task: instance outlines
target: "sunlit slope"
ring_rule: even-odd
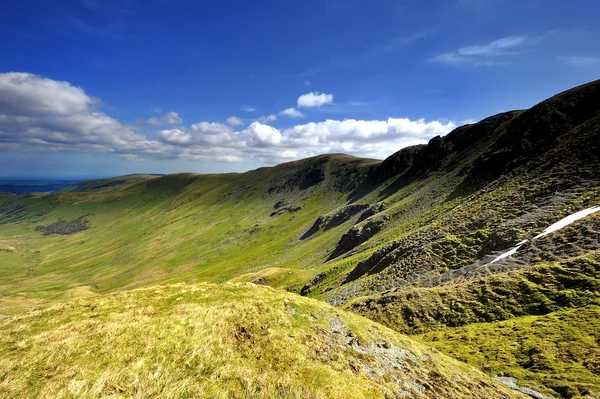
[[[65,303],[0,322],[0,397],[11,398],[124,397],[285,398],[518,398],[522,396],[496,384],[483,374],[440,353],[368,320],[317,301],[251,284],[189,285],[180,284],[147,288]]]
[[[183,281],[196,280],[216,282],[225,281],[235,276],[270,267],[286,270],[285,274],[294,273],[293,285],[299,290],[310,277],[301,271],[324,261],[326,250],[339,238],[329,234],[307,243],[298,240],[308,225],[323,212],[337,207],[346,200],[348,193],[363,177],[366,167],[375,161],[340,155],[330,155],[258,170],[242,174],[200,175],[184,174],[134,179],[121,184],[112,184],[125,179],[113,179],[104,184],[83,184],[84,191],[2,198],[0,239],[16,249],[10,254],[11,262],[0,265],[0,288],[6,297],[22,293],[28,296],[50,298],[57,297],[74,288],[84,286],[95,292],[104,292],[161,281]],[[73,221],[79,218],[88,222],[89,229],[69,235],[42,235],[36,228],[52,224],[58,220]]]

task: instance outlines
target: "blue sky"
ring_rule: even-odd
[[[506,110],[526,108],[560,91],[600,78],[600,28],[597,23],[600,7],[598,1],[512,0],[444,0],[434,1],[352,0],[204,1],[198,2],[82,0],[48,2],[27,0],[3,3],[0,26],[0,176],[102,176],[141,172],[157,173],[242,171],[326,152],[343,152],[380,159],[407,145],[421,143],[456,126]]]

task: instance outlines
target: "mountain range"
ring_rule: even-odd
[[[600,211],[600,133],[600,80],[554,96],[530,109],[505,112],[459,128],[424,145],[404,148],[382,161],[339,154],[329,154],[241,173],[217,174],[132,175],[87,181],[53,193],[0,194],[0,359],[0,396],[5,397],[353,397],[538,397],[600,397]],[[553,224],[586,209],[584,217],[570,219],[544,233]]]

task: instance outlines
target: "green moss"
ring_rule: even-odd
[[[600,394],[600,376],[598,372],[600,356],[600,306],[590,305],[582,308],[555,312],[544,316],[527,316],[500,322],[488,323],[478,323],[458,328],[445,328],[418,336],[419,339],[458,359],[477,367],[491,375],[516,377],[520,386],[533,386],[547,393],[567,398],[595,397]]]

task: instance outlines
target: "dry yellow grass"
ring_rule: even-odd
[[[13,246],[0,242],[0,251],[7,252],[11,253],[16,251],[16,248]]]
[[[253,284],[193,285],[178,284],[154,287],[71,301],[0,321],[0,398],[96,398],[101,397],[126,398],[397,398],[523,398],[518,394],[497,385],[481,373],[367,319],[339,310],[317,301]]]

